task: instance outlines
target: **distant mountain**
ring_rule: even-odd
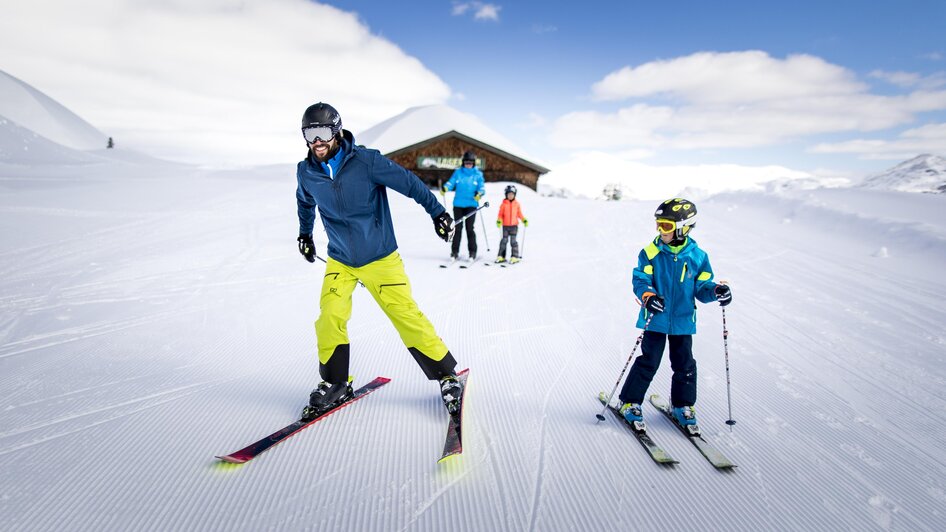
[[[44,137],[0,115],[0,163],[8,163],[18,165],[78,164],[93,162],[101,159],[90,152],[73,149],[51,141]]]
[[[861,186],[866,188],[910,192],[937,193],[946,193],[946,159],[937,155],[923,154],[899,164],[885,172],[866,178]]]
[[[14,123],[19,127],[41,136],[54,143],[76,150],[96,150],[106,148],[107,136],[89,123],[67,108],[32,86],[0,70],[0,117]],[[21,146],[6,146],[6,152],[17,152]],[[8,130],[7,135],[11,134],[13,130]]]

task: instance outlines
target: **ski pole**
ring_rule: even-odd
[[[605,418],[603,414],[607,409],[610,404],[614,394],[633,358],[638,346],[642,343],[643,336],[649,326],[650,322],[654,315],[652,313],[646,320],[642,331],[638,338],[626,363],[614,386],[606,404],[604,406],[602,412],[596,415],[597,421],[604,421]]]
[[[732,426],[736,424],[736,421],[732,419],[731,397],[730,386],[730,373],[728,349],[728,332],[726,322],[726,317],[725,306],[721,307],[722,313],[723,336],[725,363],[727,392],[727,398],[729,418],[725,423],[730,426],[730,430],[732,431]]]
[[[481,216],[481,220],[483,229],[483,236],[487,246],[487,252],[490,252],[490,247],[488,243],[487,230],[485,223],[485,218]]]
[[[524,258],[524,247],[525,235],[527,226],[523,225],[523,229],[522,240],[520,244],[519,245],[519,255],[520,259]]]
[[[454,221],[454,227],[451,233],[451,237],[448,241],[452,240],[453,236],[459,229],[464,221],[471,216],[472,216],[482,209],[489,207],[489,202],[484,202],[484,204],[473,211],[465,215]]]
[[[473,211],[469,213],[454,221],[454,230],[462,222],[482,209],[489,207],[489,202],[484,202],[484,204]]]

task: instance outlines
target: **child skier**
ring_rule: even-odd
[[[528,220],[523,216],[520,203],[516,199],[517,188],[513,185],[510,185],[505,188],[505,198],[500,206],[496,223],[497,227],[502,227],[502,237],[499,247],[498,256],[495,262],[502,263],[506,261],[506,249],[507,243],[511,238],[511,254],[510,263],[514,264],[520,261],[519,248],[517,240],[518,226],[519,220],[522,220],[524,226],[528,226]]]
[[[675,198],[662,202],[655,211],[656,226],[660,235],[640,251],[637,266],[633,271],[633,291],[642,303],[636,327],[644,329],[640,355],[635,361],[619,396],[622,405],[619,410],[630,424],[643,423],[641,404],[661,361],[665,344],[669,339],[669,355],[673,372],[670,399],[674,419],[682,426],[697,431],[694,405],[697,397],[697,365],[692,353],[692,336],[696,331],[696,308],[694,298],[704,303],[718,301],[723,307],[732,301],[731,289],[726,285],[713,282],[713,273],[708,256],[689,235],[696,222],[697,207],[687,199]]]

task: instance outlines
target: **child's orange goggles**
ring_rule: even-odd
[[[677,227],[676,222],[672,220],[660,219],[656,219],[656,225],[658,229],[661,233],[671,233],[675,231]]]

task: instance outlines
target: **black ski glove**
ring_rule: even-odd
[[[717,284],[714,290],[717,297],[717,300],[720,304],[720,306],[726,306],[731,303],[732,297],[731,290],[729,286],[722,284]]]
[[[449,214],[445,211],[433,219],[435,230],[438,236],[445,241],[449,241],[449,237],[452,230],[453,220]]]
[[[664,298],[658,295],[652,295],[646,299],[645,304],[645,308],[654,314],[658,314],[664,311]]]
[[[315,262],[316,253],[313,239],[311,235],[301,233],[297,239],[299,252],[303,255],[306,260],[311,263]]]

